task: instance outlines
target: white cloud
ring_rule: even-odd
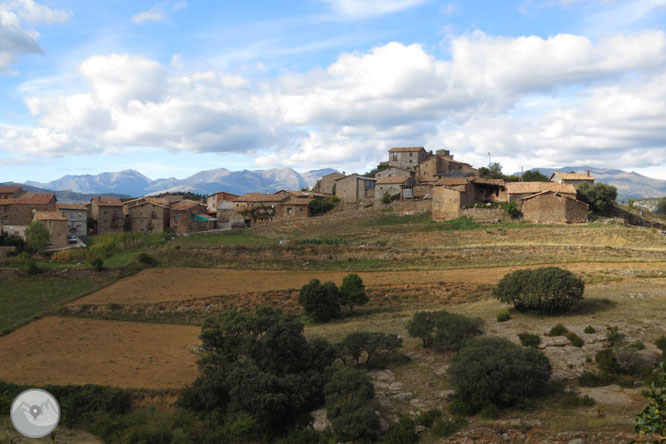
[[[421,5],[428,0],[322,0],[328,4],[331,10],[342,17],[353,19],[361,19],[393,13],[412,8]]]
[[[173,3],[166,1],[159,2],[154,5],[148,10],[137,13],[131,17],[132,22],[136,24],[142,24],[148,22],[160,23],[165,21],[168,17],[169,10],[177,12],[188,7],[188,3],[184,1],[180,1]]]

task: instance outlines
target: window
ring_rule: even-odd
[[[292,214],[292,208],[287,208],[287,214],[290,215]]]
[[[393,161],[397,161],[398,159],[398,154],[396,153],[392,153],[392,159]]]
[[[48,222],[47,226],[50,227],[52,227],[52,221],[48,221]]]

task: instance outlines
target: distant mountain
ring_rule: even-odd
[[[536,170],[549,177],[555,172],[584,172],[588,169],[591,169],[591,174],[596,180],[596,182],[603,182],[615,186],[618,190],[618,201],[641,198],[661,197],[666,196],[666,180],[653,179],[634,172],[629,172],[621,170],[596,168],[585,166],[579,166],[577,167],[564,167],[556,169],[542,168],[535,168],[531,170]],[[520,173],[514,173],[516,176]]]
[[[115,197],[122,199],[126,199],[132,197],[131,195],[112,193],[106,193],[84,194],[75,192],[70,190],[56,191],[41,188],[26,184],[8,182],[6,183],[0,183],[0,185],[15,186],[19,186],[28,192],[35,193],[54,193],[58,202],[61,203],[85,203],[90,201],[94,196]]]
[[[332,169],[314,170],[301,174],[290,168],[249,171],[231,171],[224,168],[202,171],[184,179],[168,178],[152,180],[135,170],[128,170],[112,173],[104,173],[97,175],[84,175],[78,176],[68,175],[52,182],[42,183],[31,181],[25,182],[29,185],[47,189],[62,190],[73,190],[80,193],[118,193],[136,196],[169,192],[191,192],[201,194],[210,194],[220,191],[225,191],[236,194],[243,194],[249,192],[274,192],[281,189],[296,190],[314,185],[318,179],[325,175],[336,171]]]

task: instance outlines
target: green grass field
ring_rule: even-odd
[[[209,248],[221,246],[267,247],[271,247],[278,244],[278,240],[253,235],[251,230],[241,230],[237,231],[231,231],[216,233],[199,234],[181,237],[173,241],[173,245],[192,248]]]

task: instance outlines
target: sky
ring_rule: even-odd
[[[623,169],[666,180],[666,0],[456,0],[310,0],[241,2],[98,0],[0,0],[0,182],[51,181],[67,174],[87,174],[134,169],[153,179],[168,177],[184,178],[198,171],[219,168],[234,170],[290,167],[298,171],[327,168],[363,173],[388,158],[387,149],[396,146],[423,146],[428,150],[449,149],[455,158],[479,167],[498,161],[506,174],[537,167],[584,166]]]

